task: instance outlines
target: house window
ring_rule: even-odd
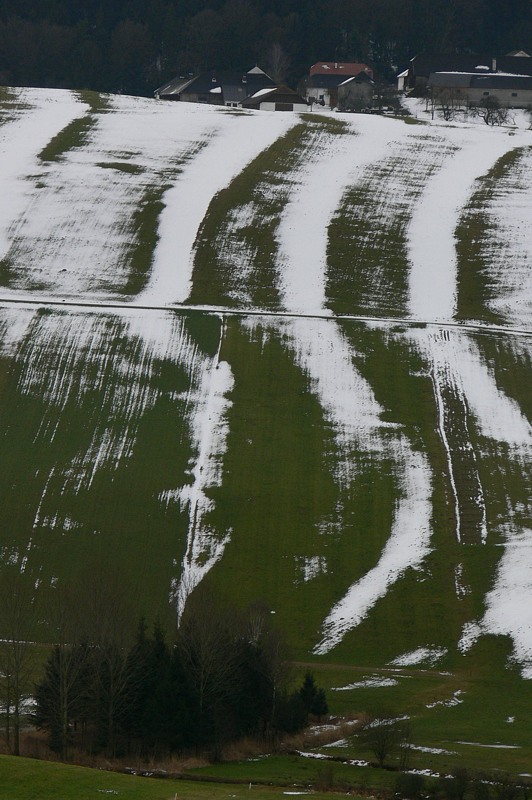
[[[518,95],[518,93],[517,92],[513,92],[511,96],[513,97],[517,97]]]
[[[483,96],[489,96],[489,91],[485,91],[484,93],[483,91]]]

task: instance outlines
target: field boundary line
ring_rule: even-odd
[[[448,329],[490,335],[494,334],[529,338],[532,337],[532,330],[489,324],[447,320],[426,320],[409,317],[398,317],[362,315],[336,314],[328,310],[309,312],[298,312],[280,309],[276,310],[255,308],[243,309],[221,306],[181,304],[164,305],[138,304],[132,301],[115,301],[105,302],[29,297],[0,297],[0,307],[8,307],[14,305],[41,308],[85,309],[91,311],[149,311],[192,314],[196,313],[221,317],[255,318],[260,317],[271,319],[312,319],[337,322],[359,322],[363,324],[400,326],[411,329],[422,328]]]

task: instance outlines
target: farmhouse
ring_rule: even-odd
[[[220,105],[232,107],[237,107],[248,97],[265,88],[271,89],[275,88],[274,81],[262,70],[257,66],[243,74],[239,73],[222,71],[209,71],[193,77],[183,78],[176,78],[156,90],[154,95],[158,99]]]
[[[280,86],[278,87],[261,89],[253,95],[242,101],[242,107],[249,109],[281,111],[294,111],[299,112],[307,110],[307,101],[293,90],[286,86]]]
[[[338,90],[338,107],[342,110],[346,110],[359,111],[363,109],[371,108],[373,104],[373,98],[374,82],[366,72],[361,72],[356,76],[348,79],[339,85]]]
[[[317,62],[310,68],[309,75],[306,81],[306,98],[309,103],[315,102],[325,107],[332,108],[338,105],[338,87],[348,79],[356,77],[362,73],[366,74],[369,78],[373,79],[373,73],[370,67],[363,63],[343,62]]]
[[[526,108],[532,105],[532,77],[527,75],[517,75],[498,72],[494,73],[478,70],[473,73],[449,72],[437,72],[430,75],[428,83],[428,87],[436,101],[443,96],[453,96],[455,100],[459,100],[465,105],[477,106],[488,98],[496,98],[500,105],[507,108]]]
[[[494,73],[498,71],[515,75],[532,76],[532,58],[523,51],[516,51],[505,56],[477,55],[420,54],[411,59],[406,76],[402,73],[397,77],[404,81],[404,88],[408,91],[426,88],[431,74],[440,72],[447,73],[475,73],[479,68]]]

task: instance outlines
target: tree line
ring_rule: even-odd
[[[50,747],[64,758],[71,748],[116,757],[134,753],[158,757],[167,753],[192,749],[218,756],[224,744],[248,736],[270,741],[280,734],[293,733],[306,726],[310,712],[320,716],[328,711],[324,691],[316,686],[313,676],[308,674],[300,688],[294,691],[287,690],[287,666],[280,637],[270,625],[267,610],[256,606],[241,616],[210,603],[192,606],[185,616],[173,646],[169,645],[160,626],[156,623],[151,634],[141,620],[133,647],[125,651],[109,641],[105,646],[81,642],[73,646],[56,645],[50,654],[43,679],[36,687],[34,723],[48,732]]]
[[[212,69],[247,70],[257,62],[270,71],[275,80],[286,80],[294,86],[316,60],[356,60],[370,63],[382,77],[390,78],[418,52],[491,52],[495,54],[532,47],[532,14],[530,0],[444,0],[282,0],[153,0],[149,4],[139,0],[11,0],[0,0],[0,79],[3,84],[83,89],[149,95],[161,84],[176,76]]]
[[[32,694],[35,704],[31,722],[47,733],[49,746],[64,759],[73,751],[117,757],[130,753],[158,757],[171,752],[196,750],[216,757],[225,744],[248,736],[272,743],[279,736],[303,729],[310,714],[320,716],[327,713],[327,700],[310,674],[294,691],[286,644],[272,622],[270,610],[260,602],[240,611],[224,606],[219,598],[199,589],[190,596],[178,630],[169,641],[161,624],[155,623],[150,631],[143,619],[136,626],[132,619],[137,609],[128,586],[104,566],[95,565],[85,579],[57,589],[56,606],[46,609],[52,621],[49,631],[54,640],[41,677],[35,686],[35,647],[29,640],[39,615],[33,601],[34,583],[15,570],[3,572],[0,611],[0,698],[6,744],[12,753],[19,754],[22,721],[28,718],[23,704]]]

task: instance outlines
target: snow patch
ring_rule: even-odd
[[[348,691],[360,688],[377,688],[392,687],[398,685],[399,683],[398,679],[376,675],[361,681],[355,682],[345,686],[330,689],[333,691]]]
[[[397,657],[389,663],[394,666],[407,667],[422,664],[434,665],[444,657],[447,653],[447,648],[429,647],[421,647]]]

